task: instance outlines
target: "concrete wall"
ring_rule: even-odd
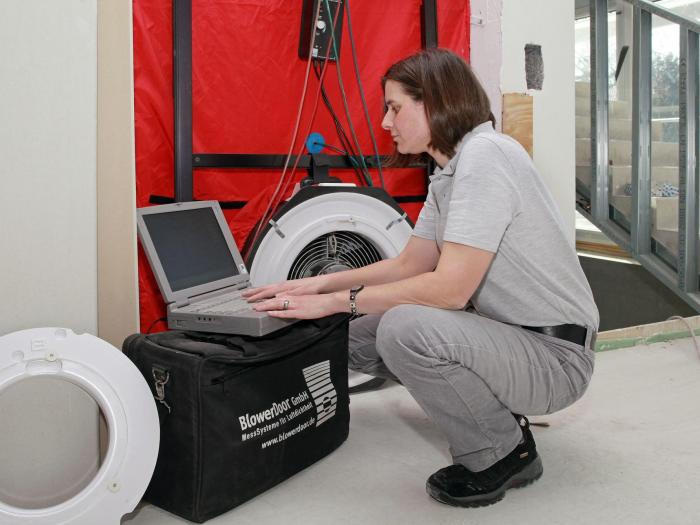
[[[64,326],[80,332],[97,333],[97,302],[96,151],[97,116],[96,56],[97,52],[96,3],[88,0],[38,1],[4,0],[0,9],[0,75],[3,95],[0,99],[0,148],[2,152],[0,204],[2,223],[0,230],[0,279],[4,306],[0,318],[0,334],[37,326]]]
[[[501,83],[502,49],[502,31],[501,27],[502,9],[502,0],[471,0],[470,6],[471,10],[471,65],[486,90],[490,100],[493,113],[497,121],[497,128],[501,127],[502,100]]]
[[[501,82],[502,93],[527,92],[533,96],[534,116],[533,158],[536,166],[559,206],[573,245],[575,241],[575,110],[574,61],[574,3],[557,0],[504,0],[502,22],[503,44],[503,60]],[[527,90],[525,75],[525,57],[524,48],[526,44],[541,44],[544,66],[544,81],[542,90]]]
[[[0,335],[26,328],[61,325],[77,332],[97,333],[97,214],[96,210],[97,70],[97,3],[89,0],[38,1],[4,0],[0,9],[0,75],[3,95],[0,99],[0,148],[1,154],[0,229],[0,277],[3,305],[0,317]],[[58,503],[82,488],[96,472],[98,461],[98,411],[95,403],[85,392],[63,381],[30,379],[11,385],[0,396],[0,500],[22,507],[42,507]]]
[[[572,245],[575,241],[575,177],[574,3],[555,0],[472,0],[472,65],[489,93],[495,115],[500,123],[502,93],[527,93],[533,96],[533,154],[534,162],[560,208]],[[544,64],[544,81],[542,91],[528,90],[526,85],[524,48],[526,44],[541,44]]]
[[[45,326],[60,326],[97,335],[117,346],[138,328],[135,213],[131,0],[3,0],[0,6],[0,78],[4,81],[0,101],[0,181],[0,290],[4,306],[0,311],[0,336],[21,329]],[[99,465],[98,432],[99,412],[93,399],[77,386],[50,378],[31,378],[0,391],[0,501],[29,509],[56,504],[75,494],[90,481]]]
[[[131,2],[127,0],[96,1],[92,0],[37,1],[5,0],[0,8],[0,76],[3,80],[3,95],[0,99],[0,150],[2,154],[0,204],[0,247],[0,288],[4,302],[13,306],[1,311],[0,334],[38,326],[60,326],[97,335],[115,345],[138,329],[138,303],[136,259]]]

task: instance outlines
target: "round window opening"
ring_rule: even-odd
[[[48,376],[28,377],[0,391],[0,499],[4,504],[24,509],[42,509],[63,503],[81,492],[95,477],[105,456],[109,441],[109,434],[106,421],[97,402],[82,388],[64,379]]]

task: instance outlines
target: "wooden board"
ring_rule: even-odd
[[[516,140],[524,147],[532,158],[533,152],[533,97],[526,94],[518,93],[509,93],[503,95],[502,117],[502,131]]]
[[[576,250],[605,256],[629,259],[633,259],[630,253],[619,246],[578,240],[576,242]]]

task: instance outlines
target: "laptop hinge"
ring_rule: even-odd
[[[186,306],[188,306],[190,303],[190,299],[188,298],[181,300],[174,303],[175,308],[180,308]]]

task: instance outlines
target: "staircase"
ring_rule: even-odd
[[[675,266],[678,257],[679,181],[678,106],[653,107],[651,125],[651,235],[655,243],[657,252],[662,253],[669,266]],[[608,182],[608,201],[616,221],[624,228],[629,229],[632,204],[632,107],[628,101],[609,101]],[[590,98],[590,82],[576,82],[576,188],[583,195],[589,198],[592,179],[592,166]]]
[[[576,185],[578,209],[606,235],[631,254],[646,268],[700,313],[699,267],[700,227],[698,219],[698,131],[699,127],[698,102],[700,60],[699,43],[700,25],[695,19],[685,18],[646,0],[618,0],[632,19],[633,39],[628,58],[632,63],[627,80],[608,90],[608,0],[591,0],[591,82],[576,82]],[[652,17],[678,26],[680,50],[678,65],[680,103],[676,105],[652,105]]]

